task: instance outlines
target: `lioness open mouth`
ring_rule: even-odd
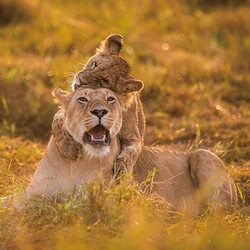
[[[84,133],[84,141],[89,144],[96,145],[96,144],[108,146],[110,144],[110,140],[111,140],[109,131],[103,126],[100,124],[90,130]]]

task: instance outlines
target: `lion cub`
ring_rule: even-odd
[[[122,171],[131,173],[141,151],[144,139],[145,123],[145,118],[141,101],[139,96],[139,92],[143,87],[143,82],[134,78],[131,74],[131,68],[129,64],[120,54],[123,44],[123,40],[121,35],[111,35],[102,42],[100,47],[97,52],[88,62],[82,71],[78,72],[75,77],[75,81],[73,84],[73,90],[80,88],[108,88],[120,95],[128,96],[128,94],[132,95],[126,103],[127,107],[123,112],[123,121],[120,136],[122,147],[121,152],[118,156],[114,169],[115,173]],[[56,141],[56,143],[61,153],[66,157],[77,160],[81,154],[81,145],[73,140],[75,139],[59,136],[58,129],[64,121],[64,116],[59,112],[55,115],[52,127],[52,131]],[[136,92],[130,93],[135,90],[136,85]],[[73,148],[72,145],[76,145]]]

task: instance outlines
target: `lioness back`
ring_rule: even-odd
[[[135,179],[140,183],[146,179],[149,172],[156,171],[153,181],[153,191],[155,191],[173,205],[178,210],[187,213],[195,213],[208,205],[213,209],[231,209],[233,205],[237,203],[237,193],[235,185],[229,176],[222,162],[217,156],[210,152],[202,149],[187,153],[172,151],[165,148],[157,148],[143,147],[141,154],[134,168],[133,175]]]

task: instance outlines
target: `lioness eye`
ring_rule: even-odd
[[[114,97],[111,96],[107,98],[108,103],[109,102],[112,102],[116,100]]]
[[[80,97],[79,99],[78,97],[78,102],[83,103],[89,102],[88,101],[88,99],[84,97]]]

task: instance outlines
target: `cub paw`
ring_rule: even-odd
[[[127,173],[128,173],[128,170],[126,160],[125,158],[118,157],[116,160],[113,170],[113,173],[116,179],[117,178],[120,176],[122,175],[120,174]]]

